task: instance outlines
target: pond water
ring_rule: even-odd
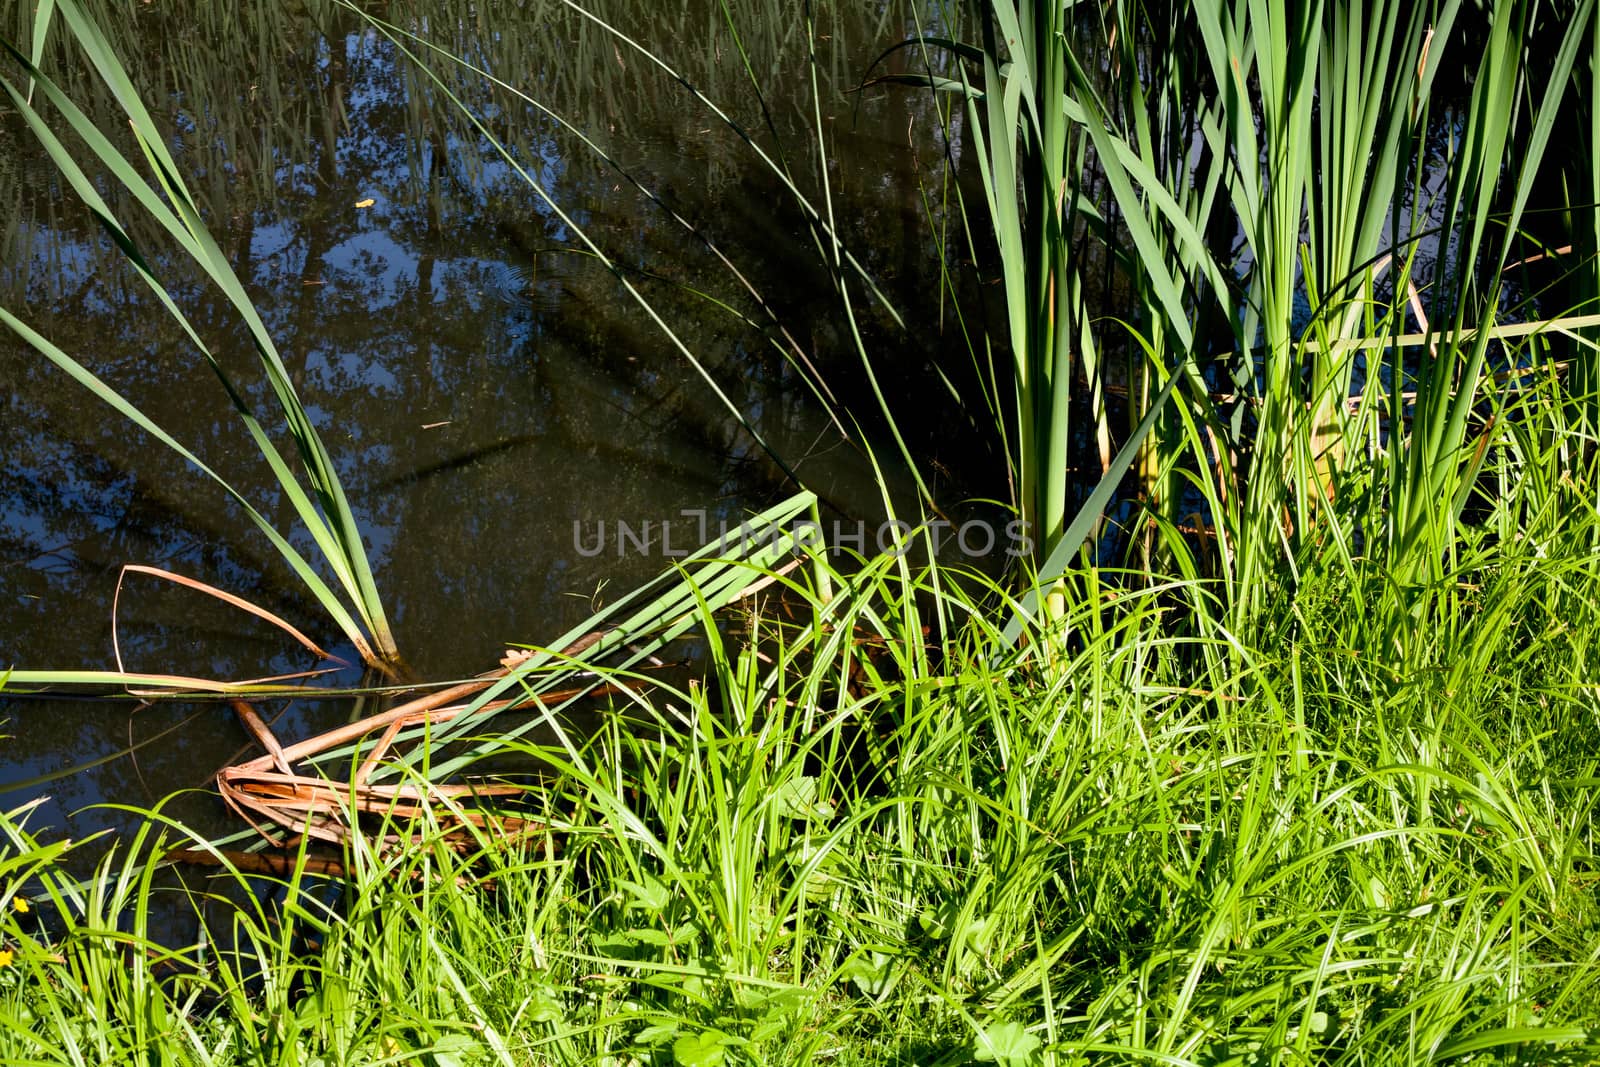
[[[929,369],[930,351],[961,344],[938,297],[941,154],[927,94],[904,88],[850,92],[886,46],[938,25],[902,3],[819,5],[809,33],[801,2],[752,0],[730,4],[742,53],[713,2],[663,12],[619,1],[594,7],[679,67],[680,80],[561,4],[416,0],[369,4],[364,15],[326,2],[232,6],[187,0],[161,5],[100,4],[103,24],[170,142],[211,228],[275,337],[352,498],[403,655],[418,678],[459,678],[493,667],[508,643],[551,641],[602,601],[662,570],[665,557],[592,550],[594,525],[678,519],[677,548],[693,540],[694,510],[732,523],[793,487],[606,267],[581,251],[579,228],[618,262],[740,410],[840,521],[874,524],[884,511],[871,469],[790,362],[787,339],[817,365],[871,435],[877,423],[832,282],[795,200],[737,133],[685,87],[701,89],[817,197],[822,186],[807,48],[814,48],[828,180],[841,234],[912,329],[901,328],[857,286],[854,300],[866,342],[939,493],[959,501],[968,486],[1003,484],[992,442]],[[216,487],[9,335],[1,338],[0,667],[115,667],[113,637],[125,669],[243,679],[316,667],[280,633],[205,596],[130,575],[112,612],[121,566],[134,562],[194,576],[277,612],[347,659],[356,658],[238,507]],[[113,384],[289,530],[287,509],[217,383],[55,172],[17,114],[0,116],[0,302]],[[249,743],[225,704],[0,698],[0,777],[6,806],[48,794],[32,825],[79,836],[133,817],[83,806],[104,801],[147,804],[177,789],[195,789],[174,811],[204,833],[232,828],[208,782]],[[267,396],[244,331],[224,302],[131,209],[124,218],[156,270],[254,402]],[[413,28],[564,116],[592,146],[536,107],[433,54],[436,84],[372,20]],[[286,741],[378,709],[371,703],[300,701],[263,708]],[[44,64],[105,129],[121,128],[81,57],[55,42]],[[0,32],[23,41],[32,4],[0,16]],[[495,149],[495,140],[549,193],[545,201]],[[756,301],[718,256],[732,261],[763,299]],[[482,126],[451,105],[443,89],[458,93]]]

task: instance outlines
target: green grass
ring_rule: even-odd
[[[26,916],[6,905],[3,931],[14,961],[0,972],[0,1055],[6,1062],[367,1063],[432,1055],[436,1063],[1083,1063],[1585,1063],[1600,1055],[1600,905],[1596,905],[1596,696],[1582,673],[1596,618],[1592,515],[1540,551],[1493,551],[1468,564],[1422,612],[1435,637],[1403,658],[1383,650],[1363,613],[1391,587],[1380,571],[1303,590],[1258,645],[1223,650],[1226,632],[1172,636],[1172,601],[1208,592],[1180,585],[1139,592],[1086,571],[1068,574],[1069,612],[1066,662],[1005,653],[987,607],[960,594],[953,573],[898,573],[885,559],[832,577],[835,593],[802,626],[753,610],[734,628],[704,620],[714,665],[704,683],[683,689],[640,684],[592,727],[525,750],[545,771],[517,808],[550,829],[515,846],[485,835],[460,855],[437,832],[387,852],[357,844],[340,857],[352,874],[335,897],[321,878],[187,874],[181,891],[146,863],[188,835],[154,820],[78,887],[60,866],[65,845],[35,845],[11,817],[4,885],[35,900]],[[156,944],[146,923],[173,912],[202,911],[208,933],[187,945]],[[1032,631],[1026,649],[1062,648]]]

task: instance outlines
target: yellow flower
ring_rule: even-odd
[[[14,959],[14,952],[10,949],[0,949],[0,968],[10,967]]]
[[[12,900],[12,907],[17,913],[25,914],[31,911],[31,904],[26,898],[19,896],[15,896]]]

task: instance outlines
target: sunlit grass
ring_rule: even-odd
[[[1584,1062],[1596,1054],[1595,755],[1585,741],[1600,707],[1572,664],[1594,631],[1594,556],[1565,536],[1541,553],[1486,554],[1455,579],[1478,587],[1469,603],[1427,609],[1439,639],[1409,663],[1378,656],[1361,609],[1382,577],[1320,584],[1300,596],[1303,620],[1243,651],[1244,669],[1204,667],[1221,633],[1173,639],[1162,620],[1171,589],[1122,590],[1085,571],[1064,577],[1076,604],[1111,599],[1111,608],[1067,612],[1071,657],[1055,668],[1025,652],[996,663],[1000,634],[951,574],[902,576],[883,561],[833,576],[833,594],[805,625],[751,611],[736,629],[701,619],[713,666],[703,685],[639,688],[590,727],[522,748],[543,775],[513,810],[548,829],[513,842],[482,832],[462,851],[426,815],[418,843],[377,846],[402,824],[380,822],[333,857],[346,876],[186,873],[182,892],[146,864],[175,845],[205,847],[178,828],[152,823],[78,885],[59,866],[67,845],[39,846],[15,828],[0,872],[32,910],[5,906],[0,1052],[9,1062],[364,1062],[429,1055],[455,1063],[967,1063],[1069,1063],[1106,1056],[1157,1062],[1457,1063],[1473,1052],[1515,1062]],[[209,933],[179,946],[155,937],[152,923],[199,909]],[[1033,631],[1024,649],[1061,648]]]

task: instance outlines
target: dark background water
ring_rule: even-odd
[[[784,351],[789,342],[815,362],[872,437],[878,426],[833,282],[795,200],[738,134],[683,84],[702,90],[820,202],[824,165],[840,233],[910,326],[902,329],[857,286],[852,296],[867,345],[937,492],[956,504],[966,485],[1001,484],[991,438],[931,370],[932,357],[962,345],[940,297],[938,238],[952,211],[930,99],[910,89],[851,91],[886,46],[938,25],[903,2],[824,5],[758,0],[730,4],[749,72],[715,2],[672,8],[614,2],[616,25],[677,65],[681,81],[559,4],[428,0],[369,5],[367,15],[416,30],[531,95],[596,142],[592,148],[538,109],[435,56],[428,60],[489,131],[479,130],[367,19],[324,2],[230,6],[193,0],[159,5],[101,4],[103,24],[169,141],[213,232],[270,328],[349,491],[403,655],[419,678],[458,678],[492,667],[508,643],[550,641],[605,599],[660,571],[664,558],[578,551],[574,525],[671,519],[693,508],[730,523],[793,488],[665,336],[577,240],[576,225],[614,258],[789,467],[829,503],[828,517],[876,523],[884,509],[869,461],[845,438]],[[261,604],[353,660],[270,546],[220,490],[9,335],[0,338],[0,667],[113,667],[112,599],[123,564],[140,563],[191,575]],[[54,171],[16,113],[0,116],[0,302],[108,380],[289,530],[288,510],[215,380]],[[200,829],[228,828],[207,782],[248,740],[224,704],[1,698],[0,778],[8,806],[44,792],[52,799],[33,820],[78,834],[126,820],[116,812],[70,813],[99,801],[148,803],[180,787],[202,789],[176,810]],[[125,669],[240,679],[317,666],[275,630],[199,595],[134,575],[121,592],[116,633]],[[112,198],[163,280],[255,401],[267,396],[244,332],[222,299],[122,199]],[[297,702],[266,707],[286,741],[375,710],[372,704]],[[78,54],[52,46],[44,64],[108,131],[122,127]],[[25,41],[32,3],[0,3],[0,33]],[[492,136],[543,186],[569,225],[494,151]],[[710,249],[729,258],[762,296],[756,301]],[[689,225],[634,188],[636,178]],[[811,92],[817,76],[822,153]],[[680,517],[678,546],[695,524]]]

